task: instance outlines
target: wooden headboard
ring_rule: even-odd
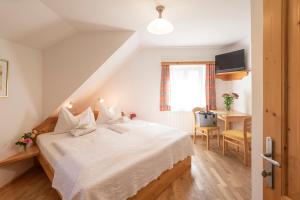
[[[58,116],[54,117],[50,117],[48,118],[40,124],[34,128],[33,129],[33,133],[36,135],[42,134],[44,133],[53,132],[58,119]],[[99,111],[98,113],[98,111],[94,111],[95,120],[96,119],[97,119]]]

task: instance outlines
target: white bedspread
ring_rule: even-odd
[[[105,200],[119,200],[126,199],[136,194],[138,190],[145,186],[166,170],[172,168],[173,164],[193,154],[193,149],[190,137],[184,133],[172,128],[156,124],[137,121],[118,125],[129,131],[120,134],[109,129],[103,128],[99,128],[93,133],[79,137],[71,138],[67,138],[54,142],[55,147],[64,154],[54,168],[55,172],[53,182],[53,187],[59,191],[64,199],[81,199],[90,200],[94,199]]]

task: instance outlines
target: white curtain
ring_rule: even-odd
[[[172,111],[191,111],[195,107],[206,107],[205,88],[205,65],[170,65],[170,103]]]

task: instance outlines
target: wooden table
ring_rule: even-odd
[[[226,130],[230,129],[230,127],[231,123],[240,122],[244,121],[244,119],[250,117],[248,114],[236,111],[232,111],[216,110],[210,110],[210,112],[216,113],[219,120],[220,120],[224,122],[224,130]]]
[[[20,161],[28,159],[35,157],[39,154],[39,150],[37,146],[35,145],[34,145],[30,147],[25,151],[23,152],[19,152],[3,160],[0,160],[0,167],[7,165],[9,165],[17,162]]]

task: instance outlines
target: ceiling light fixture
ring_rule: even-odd
[[[163,35],[171,33],[174,29],[172,23],[167,20],[162,18],[162,13],[165,8],[164,6],[160,5],[159,4],[156,8],[159,14],[159,17],[156,19],[150,22],[150,23],[147,28],[148,31],[153,34],[159,35]]]

